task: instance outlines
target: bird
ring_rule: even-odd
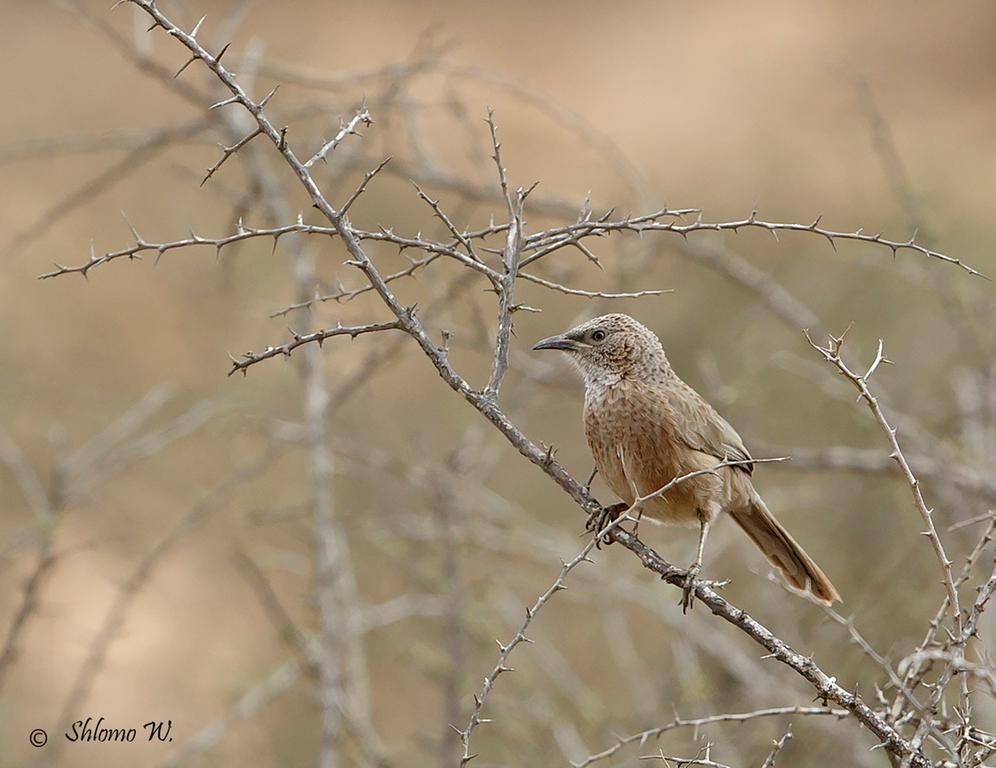
[[[640,504],[639,514],[669,524],[698,524],[699,535],[695,558],[687,570],[682,604],[683,612],[691,607],[693,586],[702,568],[706,540],[713,521],[727,512],[778,571],[788,586],[827,606],[842,598],[828,577],[772,514],[753,485],[753,458],[738,433],[709,403],[675,373],[656,334],[633,317],[617,313],[593,318],[562,334],[543,338],[532,349],[564,351],[585,382],[583,418],[585,433],[598,473],[621,502],[603,510],[613,517],[677,478],[692,472],[703,472]],[[733,461],[736,465],[716,467]]]

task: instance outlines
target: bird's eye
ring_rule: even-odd
[[[592,332],[591,337],[593,341],[600,342],[604,340],[606,336],[606,331],[599,329]]]

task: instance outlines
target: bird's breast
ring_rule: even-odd
[[[590,390],[586,394],[584,416],[585,432],[599,473],[613,491],[629,504],[642,489],[633,487],[633,466],[644,464],[647,457],[657,450],[655,446],[660,442],[662,422],[659,403],[655,403],[653,397],[636,385],[624,381],[614,386]]]
[[[585,428],[590,441],[594,439],[623,444],[652,435],[656,437],[667,425],[667,404],[664,398],[655,395],[652,389],[625,380],[615,385],[587,391],[584,410]]]
[[[673,439],[673,414],[669,413],[668,398],[654,387],[624,381],[615,386],[589,390],[586,394],[584,417],[585,432],[599,474],[613,492],[629,505],[638,497],[651,493],[685,471],[682,465],[684,452],[679,441]],[[690,486],[678,486],[663,497],[650,502],[648,511],[651,516],[664,520],[678,522],[695,518],[695,501]]]

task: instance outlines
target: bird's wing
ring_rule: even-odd
[[[681,391],[671,398],[669,405],[674,411],[675,420],[683,427],[678,432],[681,440],[692,449],[711,455],[722,461],[750,461],[752,457],[735,429],[709,404],[687,384],[680,382]],[[753,470],[753,464],[747,464],[740,467],[750,475]]]

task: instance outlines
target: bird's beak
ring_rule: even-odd
[[[580,351],[580,345],[575,341],[570,339],[563,335],[556,335],[543,339],[535,344],[533,350],[560,350],[570,352]]]

